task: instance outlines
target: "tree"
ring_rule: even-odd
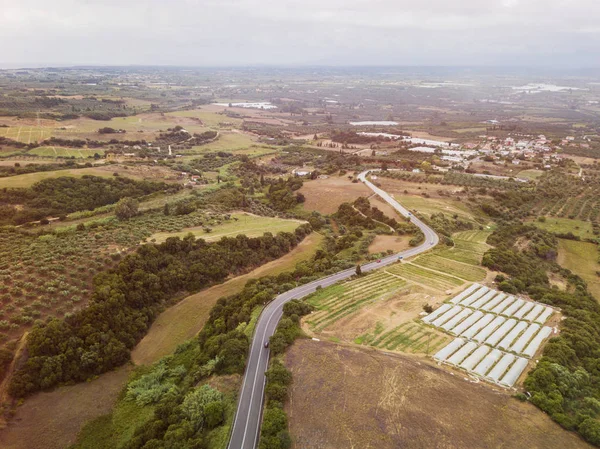
[[[361,276],[362,274],[362,270],[360,265],[359,263],[356,267],[356,274],[357,276]]]
[[[117,204],[115,210],[116,217],[120,220],[126,220],[133,217],[137,215],[138,211],[138,203],[135,199],[128,197],[120,199]]]

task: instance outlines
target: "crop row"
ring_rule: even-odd
[[[484,268],[479,267],[469,264],[467,264],[431,254],[430,254],[419,257],[412,263],[423,267],[453,274],[455,276],[468,281],[479,281],[485,278],[486,272]]]
[[[397,265],[389,269],[388,271],[405,279],[411,281],[426,285],[435,289],[442,290],[447,290],[462,285],[464,282],[460,279],[429,270],[406,262],[405,264]]]

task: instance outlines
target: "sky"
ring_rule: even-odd
[[[159,0],[0,0],[0,67],[59,65],[172,65],[195,66],[292,65],[506,66],[574,68],[600,66],[600,0]]]

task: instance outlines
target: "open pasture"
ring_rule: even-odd
[[[563,239],[559,239],[559,244],[558,263],[581,277],[587,282],[590,293],[600,302],[600,277],[598,273],[600,269],[598,246],[592,243],[569,240]]]
[[[65,158],[81,158],[81,159],[93,157],[97,154],[101,156],[104,155],[105,151],[99,148],[95,149],[86,149],[68,148],[52,146],[40,146],[27,152],[27,154],[32,154],[44,157]]]
[[[535,226],[552,233],[564,234],[571,233],[582,238],[594,238],[593,230],[591,222],[574,219],[555,217],[547,217],[545,221],[542,222],[538,220],[530,222]]]

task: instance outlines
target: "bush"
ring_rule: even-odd
[[[119,220],[127,220],[137,215],[138,211],[138,203],[135,199],[131,198],[122,198],[117,204],[115,210],[115,214]]]

